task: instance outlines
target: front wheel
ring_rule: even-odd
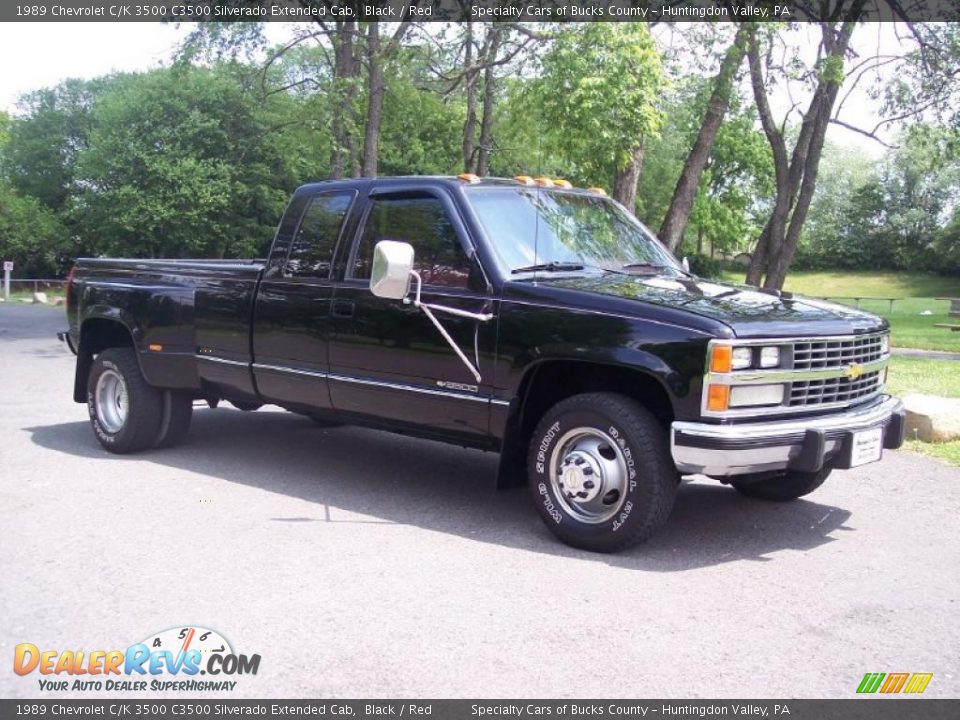
[[[136,452],[153,446],[160,436],[163,413],[163,397],[161,391],[149,385],[142,374],[133,348],[110,348],[99,354],[93,362],[88,379],[87,401],[91,424],[97,439],[104,448],[111,452],[121,454]]]
[[[787,502],[809,494],[821,486],[830,474],[831,469],[822,469],[817,472],[809,472],[787,471],[767,478],[756,480],[751,479],[735,480],[730,483],[738,492],[748,497],[778,502]]]
[[[666,433],[655,417],[636,401],[615,393],[592,393],[573,396],[560,402],[545,414],[536,428],[531,442],[528,461],[529,483],[535,506],[546,524],[559,539],[571,546],[597,552],[611,552],[623,549],[648,539],[664,525],[672,509],[677,486],[677,473],[670,456]]]

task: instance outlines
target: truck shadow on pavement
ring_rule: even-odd
[[[262,517],[264,523],[356,522],[368,524],[372,520],[350,517],[353,512],[380,522],[410,525],[475,541],[645,571],[673,572],[743,560],[775,563],[778,551],[812,551],[835,540],[836,531],[848,531],[849,511],[803,499],[785,505],[746,499],[730,488],[709,482],[684,483],[680,488],[673,514],[664,531],[647,543],[615,555],[598,555],[566,547],[552,537],[532,508],[525,488],[498,492],[493,488],[497,455],[355,427],[319,428],[305,417],[275,412],[243,413],[225,408],[214,410],[196,408],[189,438],[178,448],[143,452],[136,459],[295,497],[316,505],[315,512],[293,517]],[[77,457],[102,460],[114,458],[98,446],[86,421],[26,428],[38,446]],[[256,521],[257,507],[251,506],[243,522]]]

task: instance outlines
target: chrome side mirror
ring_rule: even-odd
[[[389,240],[381,240],[375,246],[369,286],[370,290],[375,296],[388,299],[401,300],[408,295],[414,260],[414,248],[408,243]]]

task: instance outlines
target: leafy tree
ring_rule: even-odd
[[[9,131],[10,119],[8,114],[4,111],[0,111],[0,151],[1,153],[9,138]]]
[[[53,213],[34,198],[19,195],[10,183],[0,179],[0,259],[14,261],[16,274],[26,277],[51,277],[60,271],[63,260],[60,253],[65,234],[64,228]]]
[[[709,159],[714,142],[735,91],[734,82],[745,53],[749,32],[747,26],[741,25],[725,53],[714,81],[709,100],[706,104],[696,138],[684,162],[670,205],[660,229],[659,238],[672,251],[681,241],[684,229],[695,200],[700,179]]]
[[[828,144],[821,165],[817,186],[796,258],[796,267],[812,269],[858,269],[866,267],[891,267],[893,260],[891,250],[880,232],[880,216],[883,210],[881,171],[880,164],[860,152]]]
[[[941,230],[937,234],[934,241],[934,253],[938,263],[938,269],[943,273],[955,275],[960,275],[960,206],[954,212],[950,222]]]
[[[533,82],[527,114],[529,123],[530,108],[535,108],[540,124],[538,130],[559,156],[566,159],[573,175],[594,184],[612,180],[614,196],[630,210],[635,212],[637,183],[642,165],[645,139],[657,133],[662,123],[662,114],[657,104],[664,84],[659,57],[645,23],[589,23],[565,26],[542,59],[542,75]]]
[[[883,199],[879,217],[882,231],[895,256],[896,266],[908,269],[940,268],[940,260],[936,251],[936,240],[949,220],[951,214],[960,204],[960,145],[955,131],[924,125],[916,125],[907,131],[902,146],[889,155],[885,164],[882,185]]]
[[[77,178],[81,188],[73,213],[80,228],[98,252],[152,257],[187,256],[227,257],[253,254],[267,244],[293,181],[263,114],[244,91],[227,65],[211,69],[181,66],[128,77],[98,99],[93,109],[94,126],[87,149],[77,159]]]
[[[87,146],[92,123],[91,112],[93,100],[108,87],[119,80],[119,76],[107,76],[93,81],[68,79],[54,87],[39,90],[28,94],[21,99],[20,105],[23,115],[12,121],[4,154],[5,172],[19,193],[34,197],[56,212],[65,210],[75,182],[74,172],[78,155]]]
[[[457,97],[444,98],[439,94],[422,90],[426,68],[423,58],[417,53],[403,52],[392,64],[388,91],[384,100],[379,158],[379,171],[385,175],[430,174],[453,174],[460,172],[462,131],[465,113],[464,103]]]

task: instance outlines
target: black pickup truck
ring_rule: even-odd
[[[498,486],[525,481],[547,526],[566,544],[597,551],[619,550],[649,537],[667,521],[681,476],[704,475],[731,485],[746,496],[786,502],[815,490],[833,470],[871,462],[903,442],[904,414],[900,401],[883,393],[890,350],[888,323],[873,315],[814,300],[700,279],[686,272],[647,229],[598,189],[580,190],[545,178],[485,179],[468,176],[350,179],[305,185],[294,192],[265,261],[80,259],[68,284],[69,331],[60,334],[77,354],[74,400],[87,405],[95,436],[108,451],[122,453],[174,445],[188,432],[194,402],[226,400],[245,411],[270,403],[328,424],[358,424],[500,452]]]

